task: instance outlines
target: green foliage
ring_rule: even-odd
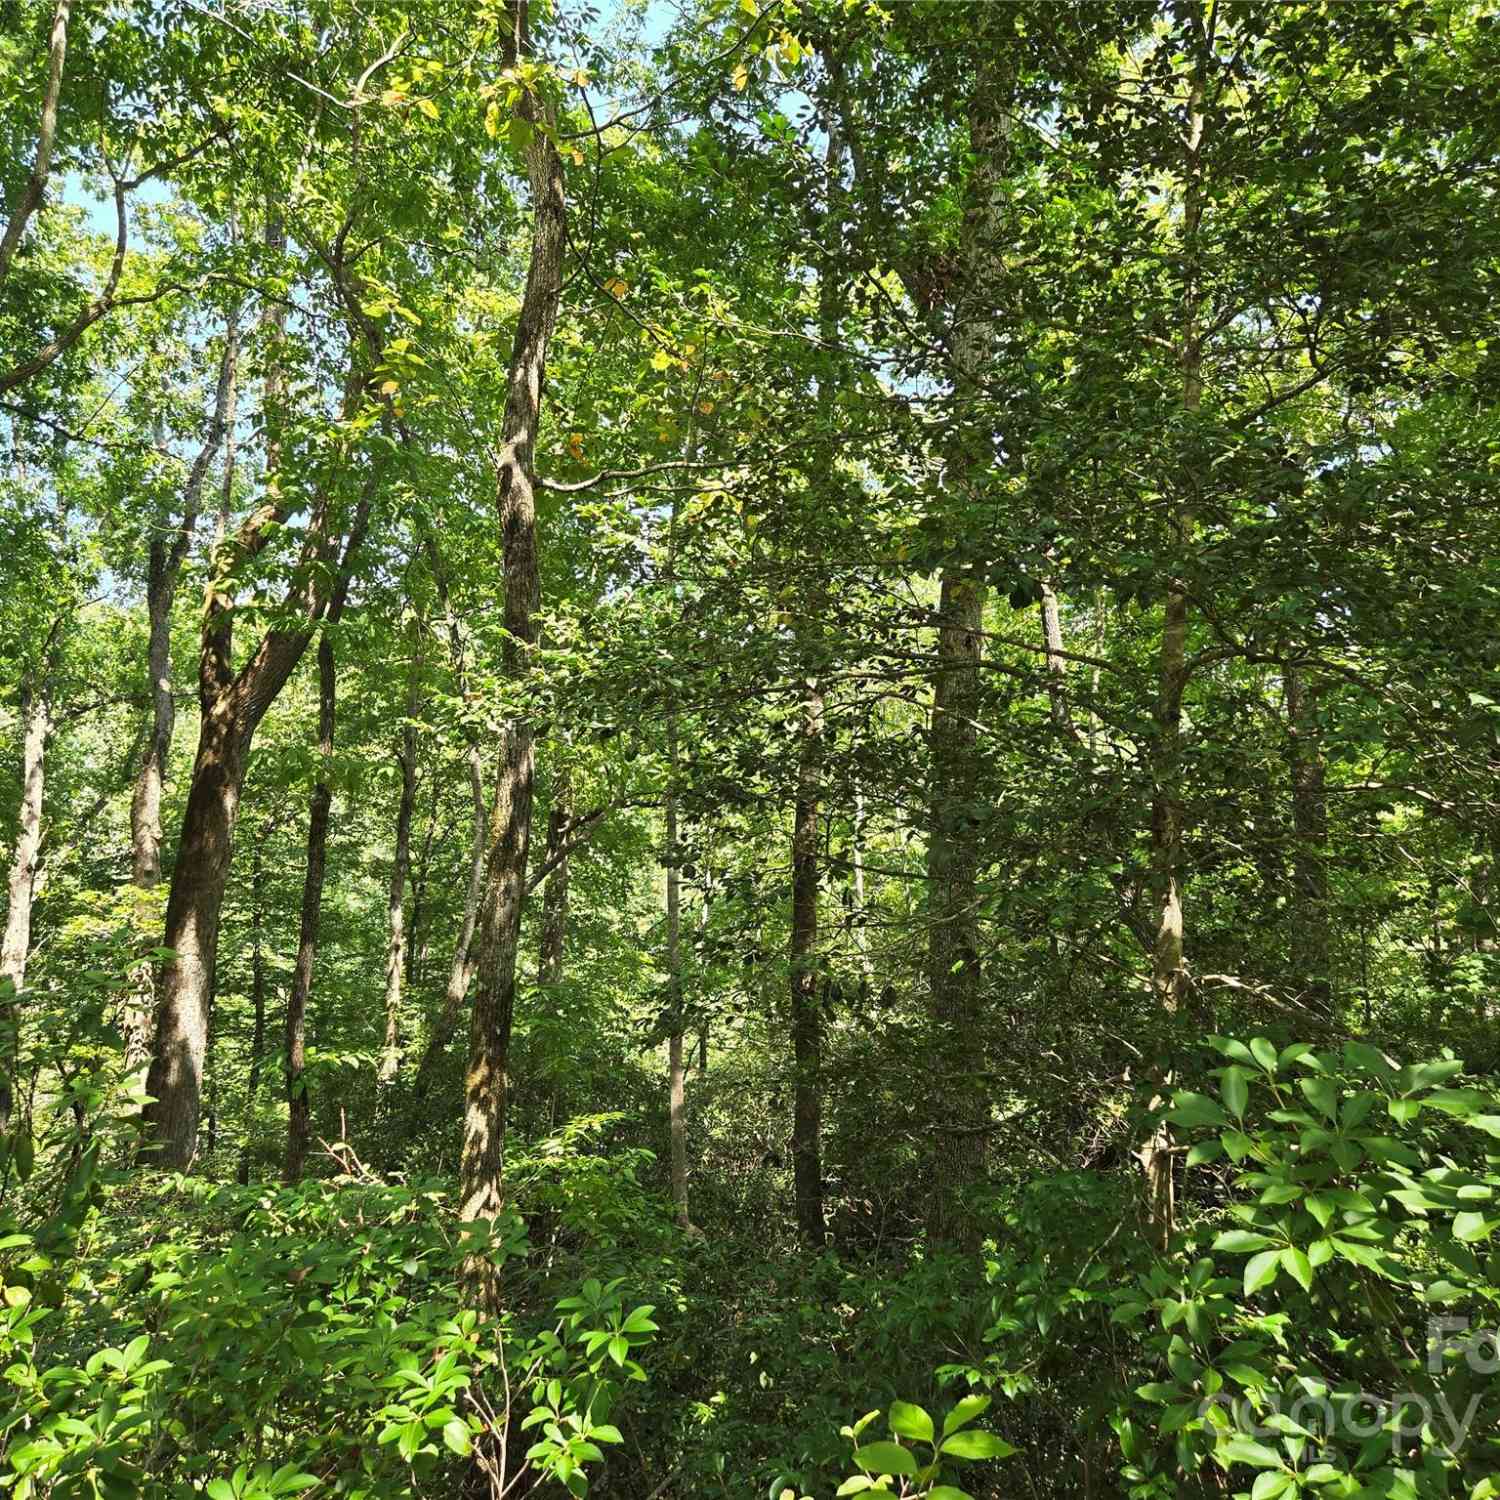
[[[340,1493],[369,1497],[407,1495],[478,1451],[505,1468],[505,1434],[540,1428],[523,1461],[579,1494],[619,1431],[606,1420],[625,1383],[647,1378],[634,1356],[657,1332],[649,1306],[628,1306],[618,1280],[605,1287],[590,1279],[543,1324],[519,1314],[485,1322],[465,1307],[459,1239],[438,1189],[316,1184],[285,1190],[218,1188],[181,1178],[117,1188],[60,1282],[56,1261],[34,1253],[31,1235],[8,1237],[3,1344],[9,1400],[3,1422],[11,1482],[17,1496],[211,1493],[257,1500],[335,1482]],[[525,1251],[522,1227],[512,1218],[477,1252],[503,1264]],[[220,1382],[211,1372],[230,1368],[234,1379]]]
[[[1490,1331],[1500,1323],[1500,1276],[1488,1246],[1500,1184],[1500,1095],[1451,1056],[1402,1066],[1363,1041],[1328,1050],[1214,1037],[1216,1094],[1178,1090],[1166,1118],[1179,1127],[1199,1211],[1173,1255],[1138,1278],[1135,1292],[1117,1294],[1112,1319],[1137,1334],[1156,1373],[1134,1389],[1137,1401],[1115,1418],[1133,1495],[1174,1494],[1211,1462],[1258,1500],[1306,1492],[1335,1497],[1483,1495],[1497,1460]]]

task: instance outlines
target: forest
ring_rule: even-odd
[[[1500,1500],[1500,104],[1500,14],[1490,0],[0,0],[0,851],[8,880],[0,964],[0,1494],[10,1500],[584,1497],[631,1500]]]

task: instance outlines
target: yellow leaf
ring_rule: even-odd
[[[399,385],[397,381],[393,380],[386,380],[380,385],[379,390],[382,395],[391,395],[395,393],[399,390]]]
[[[748,85],[749,77],[748,69],[742,64],[736,67],[732,75],[733,88],[738,92],[743,92]]]
[[[423,98],[415,101],[418,109],[427,117],[435,120],[439,118],[439,111],[435,103],[431,99]]]
[[[572,161],[575,166],[583,166],[585,159],[583,152],[579,149],[575,147],[570,150],[570,156]]]
[[[760,14],[760,10],[757,0],[740,0],[740,9],[752,17],[758,18]]]
[[[496,137],[498,133],[501,113],[499,103],[492,101],[487,108],[484,120],[484,127],[488,135],[492,138]]]
[[[704,400],[699,403],[698,409],[701,414],[706,415],[711,414],[715,408],[714,402],[710,400]]]
[[[629,291],[629,285],[619,277],[613,277],[605,282],[605,289],[609,294],[617,299],[623,298]]]
[[[666,371],[672,364],[671,357],[663,350],[658,349],[653,355],[650,362],[653,368],[660,372]]]

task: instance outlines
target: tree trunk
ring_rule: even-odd
[[[233,419],[238,355],[238,320],[233,312],[227,321],[210,426],[190,468],[184,490],[181,516],[169,543],[164,535],[153,540],[149,552],[146,597],[148,625],[147,696],[151,706],[151,721],[131,801],[132,879],[138,890],[153,890],[161,880],[161,807],[163,783],[170,758],[175,719],[171,674],[171,618],[180,575],[198,520],[207,473]],[[153,965],[146,961],[134,966],[122,1020],[125,1066],[133,1073],[147,1064],[151,1040],[151,1006],[154,988]]]
[[[1041,613],[1043,626],[1044,654],[1051,717],[1055,727],[1076,738],[1067,693],[1067,664],[1064,650],[1058,597],[1050,585],[1044,582],[1041,586]]]
[[[255,729],[299,662],[328,604],[316,590],[317,571],[307,565],[326,551],[327,500],[318,503],[302,554],[307,582],[299,586],[288,606],[303,615],[304,628],[268,631],[240,673],[231,676],[228,598],[223,585],[233,558],[222,555],[209,588],[200,661],[200,735],[168,903],[164,944],[175,955],[163,967],[158,1015],[147,1089],[152,1099],[145,1117],[157,1164],[169,1170],[186,1170],[196,1154],[204,1055],[213,990],[219,925],[243,780]],[[335,592],[346,589],[350,564],[362,541],[379,469],[366,479],[335,574]],[[232,550],[242,554],[264,545],[266,525],[282,518],[281,501],[263,506],[242,528]]]
[[[227,322],[210,425],[190,468],[183,494],[181,519],[171,533],[170,546],[165,534],[154,540],[150,548],[146,597],[148,624],[147,694],[152,710],[151,724],[131,804],[132,869],[134,885],[143,889],[155,886],[161,875],[161,801],[163,780],[170,755],[175,719],[171,677],[171,617],[181,570],[196,528],[208,471],[225,437],[234,400],[238,353],[238,318],[232,313]]]
[[[0,943],[0,980],[9,981],[13,992],[4,998],[6,1011],[0,1013],[0,1113],[0,1133],[9,1128],[13,1105],[13,1077],[19,1049],[20,993],[24,988],[30,947],[33,903],[42,827],[45,775],[45,750],[51,727],[50,684],[44,680],[23,686],[21,709],[22,736],[21,795],[8,878],[8,904],[3,939]]]
[[[1299,670],[1288,667],[1283,675],[1287,714],[1293,836],[1293,905],[1290,915],[1290,961],[1292,982],[1309,1003],[1322,1010],[1330,1004],[1332,993],[1329,941],[1328,883],[1326,859],[1327,827],[1324,763],[1318,748],[1316,713],[1317,687],[1306,681]]]
[[[252,943],[251,949],[253,1025],[246,1093],[245,1122],[245,1137],[242,1143],[238,1179],[243,1185],[249,1182],[249,1133],[253,1126],[254,1111],[261,1078],[266,1036],[266,966],[264,944],[265,904],[265,879],[264,842],[274,829],[274,820],[268,820],[253,845],[251,893]]]
[[[311,1136],[311,1104],[306,1078],[305,1026],[318,946],[332,798],[331,773],[335,731],[336,675],[333,646],[325,628],[318,646],[319,692],[318,748],[320,772],[310,797],[306,860],[301,905],[299,943],[287,1008],[285,1035],[285,1070],[288,1105],[288,1134],[283,1179],[290,1184],[301,1180]]]
[[[684,1231],[693,1228],[689,1209],[685,1088],[684,1036],[682,1008],[680,868],[679,829],[675,785],[677,744],[674,721],[668,721],[669,757],[674,784],[667,792],[664,815],[667,1001],[669,1020],[668,1054],[670,1183],[678,1224]]]
[[[538,961],[538,983],[544,986],[555,985],[562,980],[570,881],[569,859],[562,851],[573,817],[573,799],[571,773],[567,766],[560,766],[557,773],[553,802],[549,815],[544,863],[552,866],[544,888],[541,930]]]
[[[494,819],[479,925],[478,985],[471,1016],[460,1183],[459,1221],[492,1226],[502,1211],[508,1060],[533,799],[534,735],[531,724],[520,715],[503,730]],[[526,153],[534,216],[530,262],[514,338],[500,451],[497,508],[503,555],[506,636],[504,668],[512,678],[520,678],[535,640],[540,588],[534,485],[535,445],[541,414],[546,357],[560,302],[567,218],[562,163],[551,137],[536,126],[546,124],[539,99],[527,89],[516,106],[518,118],[533,128]],[[494,1258],[477,1247],[466,1265],[471,1294],[482,1311],[499,1312],[499,1273]],[[516,0],[514,40],[517,61],[529,56],[526,0]]]
[[[146,1119],[160,1147],[157,1163],[169,1169],[186,1170],[196,1154],[201,1091],[222,904],[228,876],[248,745],[236,726],[233,697],[225,695],[204,712],[166,915],[164,944],[175,956],[164,966],[162,992],[146,1089],[152,1100]]]
[[[431,857],[438,826],[438,808],[443,779],[435,773],[432,778],[432,792],[426,833],[423,839],[420,858],[415,862],[411,879],[412,902],[407,941],[405,987],[409,990],[415,989],[425,968],[429,945],[429,934],[423,927],[431,866]]]
[[[469,875],[461,924],[450,965],[442,1009],[429,1037],[413,1083],[413,1098],[424,1099],[430,1087],[432,1073],[454,1030],[473,976],[477,955],[474,937],[487,864],[487,833],[490,817],[487,813],[482,755],[477,742],[471,742],[466,755],[473,811]]]
[[[822,777],[823,693],[815,676],[806,680],[802,705],[792,843],[792,914],[789,958],[792,1020],[794,1106],[791,1148],[797,1225],[801,1243],[810,1250],[822,1249],[825,1239],[821,1146],[821,1068],[822,1020],[818,990],[818,911],[819,895],[818,832]]]
[[[989,1117],[988,1099],[979,1081],[980,1017],[978,937],[975,911],[977,858],[973,810],[980,795],[976,728],[985,588],[978,580],[949,572],[943,577],[939,609],[940,633],[931,722],[931,786],[927,856],[928,924],[927,980],[932,1017],[937,1031],[937,1085],[932,1102],[939,1110],[930,1153],[928,1231],[933,1241],[966,1247],[975,1241],[976,1230],[962,1200],[964,1191],[982,1176],[984,1156],[982,1127]]]
[[[26,185],[0,239],[0,286],[7,278],[26,226],[42,203],[50,175],[52,155],[55,143],[58,109],[72,0],[57,0],[49,38],[47,81],[44,90],[36,151]]]
[[[405,718],[397,758],[401,781],[387,908],[387,951],[385,977],[385,1031],[377,1082],[386,1087],[395,1081],[400,1065],[400,1007],[406,960],[405,892],[410,872],[411,829],[417,789],[417,732],[415,720],[419,704],[419,659],[415,646],[416,635],[413,631],[414,650],[410,665]]]
[[[933,1128],[929,1158],[928,1234],[933,1241],[971,1250],[978,1242],[978,1227],[964,1201],[967,1190],[984,1176],[984,1130],[991,1113],[983,1073],[977,898],[976,812],[984,801],[976,753],[986,586],[976,572],[949,564],[941,579],[931,727],[931,773],[928,818],[928,921],[927,988],[937,1040],[937,1069],[930,1101]],[[976,408],[994,345],[993,309],[984,291],[1002,228],[1002,181],[1009,129],[1004,84],[1008,64],[998,38],[981,49],[980,66],[967,112],[973,167],[965,195],[961,269],[948,332],[955,408],[948,472],[954,489],[972,495],[993,458],[993,422]]]
[[[1173,549],[1158,656],[1158,684],[1152,756],[1151,882],[1157,915],[1152,967],[1152,992],[1164,1017],[1178,1016],[1188,1000],[1189,978],[1186,966],[1182,868],[1184,817],[1182,793],[1181,717],[1188,674],[1187,647],[1190,605],[1185,583],[1195,524],[1196,463],[1188,457],[1182,473],[1172,528]],[[1198,241],[1203,213],[1200,152],[1203,133],[1205,46],[1201,47],[1189,91],[1186,126],[1182,234],[1183,290],[1178,352],[1181,383],[1180,405],[1190,422],[1202,406],[1201,271],[1198,262]],[[1146,1217],[1152,1238],[1165,1249],[1176,1223],[1170,1130],[1164,1123],[1154,1131],[1139,1152],[1147,1187]],[[1157,1072],[1163,1089],[1171,1082],[1170,1064]]]

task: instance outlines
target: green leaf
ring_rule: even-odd
[[[898,1443],[887,1441],[878,1441],[855,1449],[853,1455],[854,1461],[859,1467],[878,1475],[915,1475],[918,1466],[912,1454]]]
[[[1248,1081],[1250,1076],[1245,1068],[1232,1064],[1224,1070],[1221,1080],[1220,1090],[1225,1106],[1236,1119],[1243,1119],[1248,1102]]]
[[[1456,1215],[1452,1224],[1452,1231],[1455,1238],[1464,1242],[1474,1242],[1488,1237],[1500,1221],[1491,1221],[1484,1214],[1473,1211],[1465,1211]]]
[[[888,1423],[892,1432],[900,1436],[926,1442],[932,1442],[935,1429],[931,1416],[920,1406],[895,1399],[891,1404],[888,1416]]]
[[[1246,1264],[1244,1274],[1244,1290],[1247,1296],[1274,1282],[1278,1274],[1281,1263],[1281,1252],[1273,1249],[1265,1251],[1253,1256]]]
[[[1179,1091],[1173,1095],[1173,1105],[1167,1114],[1168,1121],[1187,1127],[1222,1127],[1228,1123],[1224,1112],[1216,1102],[1204,1095],[1187,1091]]]
[[[1251,1054],[1244,1044],[1235,1039],[1216,1035],[1207,1038],[1207,1043],[1222,1055],[1239,1062],[1251,1063],[1253,1059]]]
[[[952,1485],[943,1484],[935,1486],[927,1492],[927,1500],[972,1500],[971,1496],[966,1492]]]
[[[1259,1474],[1251,1490],[1251,1500],[1276,1500],[1294,1481],[1292,1475],[1282,1471],[1266,1469]]]
[[[1305,1252],[1295,1246],[1290,1246],[1281,1251],[1281,1264],[1297,1281],[1305,1291],[1311,1292],[1314,1278],[1314,1271]]]
[[[1396,1071],[1386,1057],[1376,1049],[1366,1044],[1351,1040],[1344,1043],[1344,1052],[1347,1062],[1357,1070],[1384,1081],[1393,1078]]]
[[[1331,1121],[1337,1121],[1338,1088],[1331,1079],[1315,1076],[1299,1078],[1299,1087],[1309,1102]]]
[[[1247,1437],[1238,1436],[1231,1439],[1218,1450],[1219,1457],[1227,1464],[1242,1463],[1258,1468],[1281,1468],[1281,1458],[1274,1450]]]
[[[461,1457],[466,1457],[472,1452],[472,1442],[467,1423],[455,1416],[444,1425],[442,1434],[445,1445],[454,1453]]]
[[[987,1394],[975,1394],[964,1397],[946,1414],[943,1424],[943,1437],[947,1436],[966,1425],[987,1410],[993,1399]]]
[[[1176,1400],[1181,1394],[1181,1389],[1175,1384],[1159,1382],[1154,1382],[1135,1387],[1135,1394],[1145,1400],[1160,1403]]]
[[[1277,1050],[1267,1038],[1257,1037],[1250,1042],[1250,1050],[1255,1061],[1269,1074],[1273,1075],[1277,1072],[1278,1058]]]
[[[993,1434],[980,1430],[969,1430],[956,1433],[944,1440],[940,1450],[944,1455],[965,1460],[979,1460],[1009,1457],[1017,1451],[1014,1446]]]
[[[1272,1237],[1250,1230],[1235,1229],[1221,1232],[1214,1241],[1212,1248],[1230,1253],[1247,1253],[1266,1249],[1277,1243]]]

